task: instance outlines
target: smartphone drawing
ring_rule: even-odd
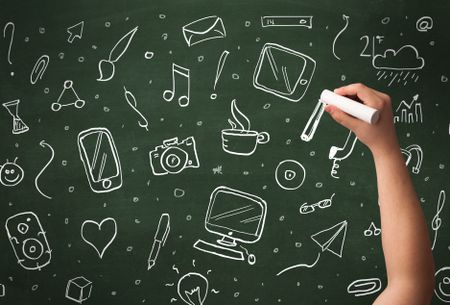
[[[122,186],[122,171],[119,157],[112,135],[108,129],[101,127],[86,129],[78,134],[78,146],[81,160],[83,164],[90,187],[93,192],[100,193],[109,192],[117,189]]]

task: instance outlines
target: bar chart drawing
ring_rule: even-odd
[[[408,103],[403,99],[397,108],[396,108],[394,116],[394,123],[423,123],[423,117],[422,106],[420,102],[418,102],[419,95],[417,94],[413,96],[412,100]]]

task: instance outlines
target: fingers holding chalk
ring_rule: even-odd
[[[331,105],[327,105],[325,108],[325,111],[328,112],[335,121],[345,127],[355,132],[357,127],[360,122],[358,122],[358,119],[352,117],[336,107]]]
[[[374,108],[379,109],[383,106],[381,99],[382,99],[381,95],[386,95],[373,89],[371,89],[364,85],[360,83],[356,83],[334,89],[334,93],[345,96],[356,96],[365,104],[370,107]]]

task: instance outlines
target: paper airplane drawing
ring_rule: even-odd
[[[342,256],[346,237],[348,222],[345,220],[333,226],[311,235],[311,239],[321,247],[321,252],[319,251],[315,260],[312,264],[307,264],[303,263],[290,266],[282,270],[276,274],[278,276],[290,270],[301,268],[313,268],[318,262],[320,258],[321,253],[322,252],[328,251],[341,258]]]
[[[343,221],[331,227],[321,231],[312,235],[311,234],[311,239],[318,244],[321,248],[323,253],[326,250],[336,255],[341,258],[342,256],[346,235],[347,229],[347,221]]]

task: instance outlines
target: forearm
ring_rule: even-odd
[[[396,286],[400,284],[410,283],[411,290],[415,289],[417,293],[416,303],[407,304],[428,304],[430,296],[430,285],[433,285],[434,269],[430,243],[425,219],[402,155],[399,148],[395,147],[388,152],[374,152],[374,158],[377,176],[377,181],[381,221],[382,239],[383,250],[385,258],[388,280],[388,286]],[[419,293],[422,288],[429,293]]]

